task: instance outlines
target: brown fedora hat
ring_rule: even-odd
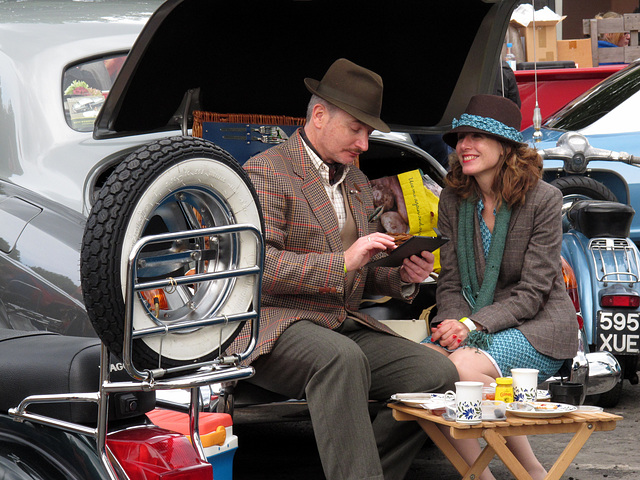
[[[382,79],[379,75],[346,59],[342,58],[335,61],[326,72],[321,81],[309,78],[305,78],[304,82],[308,90],[348,113],[366,125],[383,132],[390,132],[390,128],[380,119],[382,103],[383,84]]]
[[[452,130],[443,135],[443,140],[455,150],[459,133],[484,133],[514,144],[523,144],[523,138],[520,130],[522,117],[519,107],[511,100],[502,96],[479,94],[471,98],[465,111],[460,118],[452,121]]]

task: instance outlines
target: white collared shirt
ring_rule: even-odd
[[[346,215],[345,204],[342,192],[341,184],[344,180],[348,171],[349,166],[344,167],[341,175],[333,185],[330,184],[329,177],[329,168],[307,144],[303,139],[303,144],[313,163],[318,170],[322,182],[329,199],[333,206],[335,211],[340,231],[343,228],[346,221]]]

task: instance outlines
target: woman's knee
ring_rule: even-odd
[[[461,380],[468,380],[477,378],[478,375],[486,375],[494,378],[499,375],[497,370],[489,358],[482,352],[474,348],[461,348],[452,353],[449,358],[455,366],[459,373]]]

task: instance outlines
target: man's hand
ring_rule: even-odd
[[[428,251],[422,251],[420,256],[414,255],[403,260],[403,264],[400,270],[400,275],[403,282],[410,283],[419,283],[423,281],[432,273],[435,260],[434,254]]]
[[[345,264],[347,271],[357,270],[367,264],[373,256],[388,249],[390,251],[396,248],[393,237],[382,233],[375,233],[361,237],[355,242],[344,252]]]

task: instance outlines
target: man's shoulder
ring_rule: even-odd
[[[245,162],[245,166],[258,165],[266,163],[275,164],[282,163],[285,159],[289,160],[296,156],[301,155],[301,150],[303,147],[301,139],[298,133],[296,133],[283,142],[268,149],[252,157]]]
[[[365,184],[369,183],[370,180],[366,175],[360,168],[352,166],[349,170],[349,174],[352,175],[355,181],[360,184]]]

